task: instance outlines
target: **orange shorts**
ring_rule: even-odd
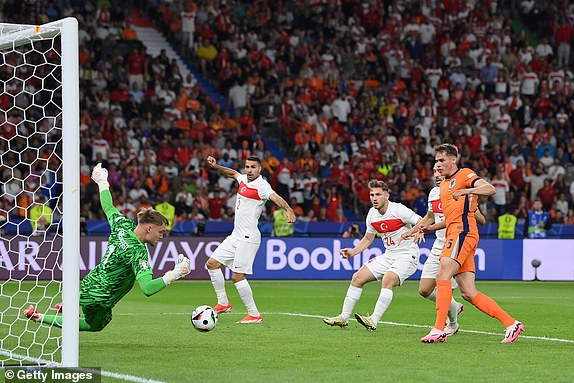
[[[443,257],[448,257],[455,260],[460,266],[459,270],[454,274],[458,274],[464,272],[471,272],[476,273],[474,258],[478,243],[479,238],[477,234],[469,233],[456,233],[448,234],[440,256]]]

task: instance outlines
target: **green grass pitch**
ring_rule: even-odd
[[[200,333],[192,328],[189,317],[193,308],[201,304],[215,305],[215,295],[208,281],[176,282],[152,298],[143,297],[137,286],[114,308],[114,320],[101,333],[80,333],[80,360],[82,366],[100,367],[105,371],[163,382],[219,381],[296,382],[574,382],[574,283],[510,282],[478,282],[479,289],[497,300],[502,307],[526,325],[526,331],[515,344],[500,345],[504,330],[498,321],[483,314],[468,303],[459,320],[461,332],[443,344],[422,344],[419,340],[434,322],[434,304],[417,295],[417,281],[407,281],[404,286],[395,289],[394,300],[375,332],[370,333],[353,320],[343,329],[325,326],[320,317],[338,315],[349,281],[251,281],[257,304],[265,319],[262,324],[246,325],[236,324],[245,314],[245,310],[232,284],[228,281],[227,290],[235,311],[220,315],[217,327],[210,333]],[[372,311],[380,289],[379,284],[373,281],[365,290],[355,311],[365,313]],[[127,381],[104,376],[102,382]]]

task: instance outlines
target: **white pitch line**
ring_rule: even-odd
[[[321,319],[327,317],[324,315],[319,315],[299,313],[275,312],[262,312],[262,314],[269,315],[280,315],[300,317],[313,318]],[[520,335],[520,339],[529,339],[567,343],[574,343],[574,340],[568,339],[555,338],[524,335]],[[172,312],[171,313],[165,312],[157,313],[119,313],[114,315],[122,316],[143,315],[190,315],[190,313]],[[415,324],[392,322],[380,321],[379,323],[387,325],[406,327],[424,328],[429,329],[433,326]],[[489,332],[485,331],[473,330],[459,329],[459,332],[463,332],[476,334],[487,335],[503,336],[503,333]],[[232,314],[245,315],[245,312],[235,312],[227,313],[225,315]],[[356,320],[352,319],[350,320],[354,321]]]
[[[7,357],[11,359],[16,359],[24,361],[28,361],[40,364],[45,364],[47,368],[48,367],[58,367],[59,365],[58,363],[51,361],[42,359],[19,354],[3,350],[0,350],[0,355],[6,356]]]
[[[139,383],[165,383],[165,382],[148,379],[130,375],[116,373],[102,370],[102,371],[93,370],[95,373],[99,373],[103,376],[110,377],[130,382]],[[54,365],[54,362],[0,350],[0,354],[11,358],[30,361],[38,363],[49,364]],[[319,315],[299,313],[277,312],[263,312],[264,315],[280,315],[320,319],[326,317],[323,315]],[[520,339],[528,339],[566,343],[574,343],[574,340],[568,339],[521,335]],[[154,312],[150,313],[118,313],[113,315],[120,316],[149,315],[190,315],[190,313],[172,312]],[[425,325],[391,322],[381,321],[378,323],[395,326],[422,328],[431,328],[431,326]],[[500,336],[503,334],[499,333],[473,330],[460,329],[459,332],[463,332],[476,334]],[[244,315],[244,312],[233,312],[232,314]]]
[[[138,383],[164,383],[166,382],[143,378],[135,376],[123,374],[116,373],[102,370],[101,373],[102,376],[110,377],[115,378],[121,380]]]
[[[103,376],[136,383],[165,383],[165,382],[149,379],[139,377],[125,374],[116,373],[108,371],[102,370],[96,370],[85,368],[78,368],[77,371],[89,372]],[[60,364],[51,361],[19,354],[2,350],[0,350],[0,354],[12,359],[17,359],[23,361],[29,361],[40,364],[44,364],[48,367],[52,368],[57,367],[61,367]]]
[[[540,337],[536,336],[520,335],[520,338],[532,339],[539,340],[560,342],[567,343],[574,343],[574,340],[557,338]],[[431,328],[433,326],[402,323],[380,321],[379,323],[388,325],[408,327],[425,328]],[[307,314],[289,313],[284,313],[281,312],[277,313],[263,313],[266,314],[274,314],[279,315],[294,316],[316,318],[324,318],[325,316]],[[502,336],[503,334],[499,333],[482,331],[472,330],[459,329],[459,332],[464,332],[477,334]]]

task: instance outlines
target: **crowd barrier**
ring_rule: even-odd
[[[379,238],[369,249],[349,260],[341,259],[340,248],[353,247],[360,239],[322,238],[269,238],[263,239],[255,261],[253,279],[302,280],[321,280],[350,279],[353,273],[371,258],[384,252]],[[476,254],[477,280],[533,280],[535,276],[531,260],[536,259],[542,261],[536,276],[541,280],[574,280],[574,240],[539,239],[533,240],[480,240]],[[0,239],[0,279],[61,279],[61,273],[55,265],[61,263],[58,250],[61,246],[61,237],[50,238],[14,236]],[[153,247],[149,246],[149,261],[157,277],[172,269],[179,253],[185,254],[191,261],[192,271],[188,279],[210,279],[203,265],[225,237],[168,237]],[[81,277],[101,261],[107,247],[107,237],[81,237]],[[432,240],[420,245],[421,256],[418,270],[410,279],[419,279],[423,264],[432,246]],[[225,276],[230,277],[228,269]]]
[[[296,221],[294,225],[294,237],[339,237],[353,224],[358,224],[361,232],[365,233],[365,222],[312,222]],[[178,221],[174,225],[170,235],[177,236],[188,236],[195,235],[199,232],[205,236],[225,236],[233,230],[233,222],[223,221]],[[3,235],[29,235],[33,232],[30,220],[13,217],[3,224]],[[105,220],[87,220],[85,224],[85,231],[88,236],[107,236],[110,232],[109,223]],[[547,234],[549,238],[566,239],[574,239],[574,225],[554,224]],[[486,224],[478,227],[482,239],[496,239],[498,235],[498,224]],[[271,236],[273,229],[273,222],[260,222],[258,226],[260,231],[265,238]],[[63,223],[59,219],[55,219],[48,230],[50,233],[60,230]],[[517,239],[524,238],[524,225],[517,225],[515,229]]]
[[[335,237],[340,236],[354,223],[358,224],[361,232],[365,232],[365,222],[312,222],[296,221],[294,225],[294,236],[307,237]],[[233,229],[233,222],[221,221],[205,221],[201,230],[205,236],[221,236],[229,234]],[[175,223],[171,233],[176,236],[196,235],[200,221],[180,221]],[[86,221],[86,230],[88,235],[109,235],[109,225],[107,221],[103,220]],[[574,238],[574,225],[569,225],[555,224],[548,233],[548,236],[552,238]],[[498,224],[488,224],[479,226],[479,231],[482,238],[497,238],[498,234]],[[274,225],[270,222],[260,222],[258,226],[263,236],[270,236]],[[515,229],[516,233],[516,238],[524,238],[524,225],[517,225]]]

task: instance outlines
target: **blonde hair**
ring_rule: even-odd
[[[384,181],[380,181],[375,179],[372,180],[370,180],[368,184],[369,189],[372,189],[379,188],[386,192],[390,191],[388,186]]]
[[[153,224],[159,226],[168,225],[168,221],[166,217],[165,217],[159,212],[152,208],[143,208],[137,215],[138,224]]]

